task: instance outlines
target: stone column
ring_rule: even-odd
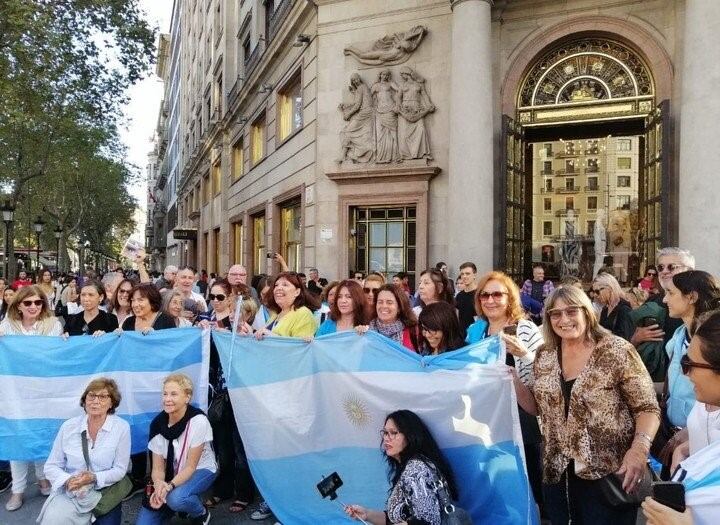
[[[720,97],[717,90],[720,85],[720,62],[711,58],[713,51],[720,49],[720,3],[716,0],[687,0],[685,4],[684,53],[680,77],[682,84],[681,102],[679,113],[681,121],[680,132],[679,205],[679,247],[690,250],[695,256],[697,268],[708,271],[714,275],[720,275],[720,220],[717,209],[720,198],[720,185],[718,181],[718,169],[720,165],[720,148],[717,144],[717,138],[720,134]]]
[[[493,220],[494,199],[493,194],[493,101],[491,23],[491,12],[492,0],[451,0],[452,25],[451,79],[448,207],[448,262],[454,271],[466,260],[475,262],[481,274],[493,268],[493,238],[495,227]]]

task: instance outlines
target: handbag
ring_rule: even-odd
[[[102,498],[94,508],[92,512],[96,517],[102,516],[113,510],[117,505],[121,504],[122,500],[131,492],[133,485],[129,477],[126,474],[121,480],[112,485],[99,490]],[[87,436],[86,431],[82,431],[81,435],[83,455],[85,460],[88,471],[92,471],[90,464],[89,458]]]
[[[450,493],[448,484],[445,478],[433,463],[429,461],[424,461],[433,472],[437,479],[429,488],[433,490],[437,497],[440,508],[441,525],[473,525],[472,519],[467,511],[453,503]]]
[[[228,406],[230,405],[229,394],[227,390],[224,390],[214,396],[208,407],[207,413],[207,417],[212,426],[221,425],[227,421],[228,413]]]
[[[600,490],[601,498],[605,505],[614,508],[620,508],[639,507],[645,497],[652,495],[652,485],[653,481],[657,481],[657,477],[649,465],[646,465],[646,471],[633,492],[627,493],[622,487],[622,479],[613,473],[600,478],[596,482]]]

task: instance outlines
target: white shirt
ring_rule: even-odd
[[[72,475],[87,469],[82,449],[81,433],[86,430],[88,442],[88,453],[91,468],[97,479],[96,488],[100,489],[114,484],[124,477],[128,469],[131,445],[130,426],[126,421],[116,415],[108,414],[104,423],[98,432],[95,441],[91,439],[87,425],[88,415],[78,416],[65,421],[60,428],[49,456],[45,463],[44,474],[51,483],[53,491],[60,491]]]
[[[21,331],[16,331],[13,324],[11,324],[9,319],[5,318],[0,324],[0,332],[6,335],[41,335],[38,333],[39,321],[35,322],[28,330],[21,323]],[[59,320],[55,319],[53,326],[49,333],[44,335],[53,336],[60,336],[63,332],[63,328]]]
[[[215,473],[217,469],[214,452],[212,448],[213,435],[211,426],[207,418],[204,414],[198,414],[189,420],[185,430],[173,443],[175,459],[178,463],[175,469],[176,473],[183,469],[187,461],[189,449],[204,445],[196,470],[205,469]],[[160,433],[151,439],[148,445],[150,451],[167,459],[167,451],[168,441]],[[185,437],[188,433],[189,426],[189,434],[186,441]]]
[[[716,410],[711,412],[707,411],[705,403],[700,402],[695,402],[692,409],[687,418],[687,425],[689,437],[689,454],[693,455],[713,442],[720,441],[720,410]]]
[[[207,304],[203,296],[195,291],[191,291],[190,298],[194,301],[198,303],[202,306],[202,310],[203,312],[207,311]]]

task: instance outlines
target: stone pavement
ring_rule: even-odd
[[[10,489],[0,496],[0,525],[33,525],[45,500],[38,491],[37,485],[33,484],[27,488],[24,506],[14,512],[7,512],[4,507],[7,500],[10,496]],[[222,503],[211,510],[212,514],[211,525],[236,525],[241,524],[272,525],[275,520],[255,521],[250,519],[250,514],[255,507],[254,505],[241,514],[233,514],[228,511],[230,501]],[[134,525],[141,501],[141,495],[139,494],[123,504],[123,524]],[[182,525],[188,522],[176,518],[172,524]]]

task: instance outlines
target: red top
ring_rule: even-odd
[[[31,286],[33,284],[31,280],[29,279],[23,279],[25,280],[20,279],[16,279],[13,283],[13,287],[17,290],[18,290],[23,287],[27,286]]]

